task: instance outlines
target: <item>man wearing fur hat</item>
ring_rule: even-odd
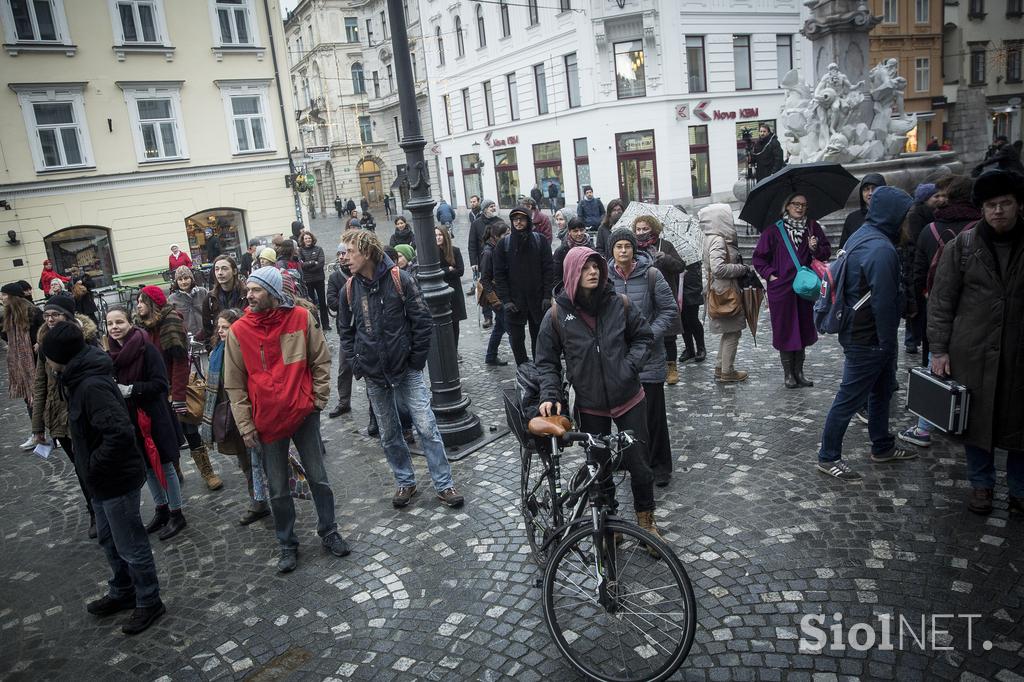
[[[1019,351],[1024,343],[1024,220],[1024,176],[1006,171],[989,171],[975,181],[972,198],[983,217],[973,229],[962,231],[943,251],[928,298],[928,336],[932,353],[931,370],[941,376],[949,376],[970,389],[971,401],[967,427],[963,437],[971,494],[967,508],[980,515],[992,511],[995,479],[994,454],[996,449],[1006,450],[1009,511],[1024,513],[1024,406],[1019,397],[1024,388],[1024,355]]]

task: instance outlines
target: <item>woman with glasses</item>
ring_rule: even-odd
[[[782,217],[774,224],[765,228],[753,253],[752,263],[759,274],[767,283],[766,290],[772,326],[773,345],[780,353],[787,388],[814,386],[803,374],[805,348],[816,343],[817,335],[813,321],[813,303],[798,296],[792,286],[798,269],[790,249],[801,266],[810,266],[812,260],[828,261],[832,249],[822,227],[816,221],[807,219],[808,202],[803,194],[793,194],[784,202]]]

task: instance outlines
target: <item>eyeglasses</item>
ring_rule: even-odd
[[[790,202],[789,206],[800,209],[806,209],[808,205],[807,203],[794,202]]]
[[[42,316],[46,320],[58,319],[64,317],[63,314],[55,312],[44,312]]]
[[[1000,212],[1009,211],[1014,202],[1011,199],[998,202],[986,202],[982,205],[984,210],[994,212]]]

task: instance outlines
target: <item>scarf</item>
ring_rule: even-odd
[[[972,205],[963,203],[955,203],[938,208],[934,213],[934,221],[939,222],[956,222],[978,220],[982,218],[981,211]]]
[[[159,348],[166,357],[171,357],[179,354],[184,356],[188,355],[187,340],[187,334],[182,316],[169,303],[157,310],[155,315],[145,319],[137,317],[137,322],[151,334],[156,336],[159,343]]]
[[[587,246],[593,248],[590,236],[584,231],[578,240],[573,239],[571,232],[566,232],[564,241],[572,247],[581,246]]]
[[[803,244],[807,228],[807,218],[797,219],[791,218],[788,214],[783,216],[782,221],[789,235],[795,250],[799,250],[800,246]]]
[[[36,361],[33,354],[33,345],[28,328],[21,329],[12,324],[12,329],[7,331],[8,341],[7,363],[9,375],[9,397],[13,399],[22,399],[31,407],[34,389]]]
[[[137,327],[132,327],[122,340],[118,341],[108,336],[108,353],[113,361],[116,381],[120,384],[131,385],[143,378],[145,373],[145,347],[148,342],[145,333]],[[161,487],[166,490],[167,484],[159,454],[152,436],[152,419],[148,413],[137,405],[133,405],[134,401],[130,398],[129,408],[134,407],[137,424],[147,462],[154,473]]]
[[[206,393],[204,403],[202,423],[202,433],[204,441],[213,443],[212,429],[213,417],[221,384],[221,374],[223,366],[224,350],[224,343],[220,342],[211,352],[209,356],[209,363],[206,380]]]
[[[650,249],[655,243],[659,241],[659,237],[654,232],[650,232],[644,239],[637,237],[637,248],[645,250]]]

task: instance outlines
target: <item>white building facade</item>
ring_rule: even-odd
[[[471,194],[494,199],[506,209],[537,185],[546,197],[557,194],[559,204],[574,206],[587,184],[606,202],[613,197],[661,203],[699,204],[731,199],[735,182],[746,173],[746,154],[741,132],[746,128],[756,137],[760,121],[774,126],[783,97],[777,83],[790,68],[801,66],[800,5],[796,0],[756,0],[738,7],[721,0],[623,0],[575,0],[479,3],[470,1],[420,0],[437,155],[442,169],[441,192],[452,205],[464,206]]]

